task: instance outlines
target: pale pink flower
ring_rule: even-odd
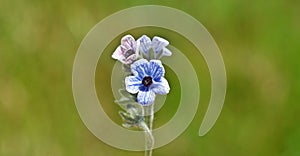
[[[121,63],[126,64],[130,64],[134,62],[138,57],[138,53],[139,45],[131,35],[126,35],[121,39],[121,43],[114,52],[112,56],[112,58],[119,60]]]

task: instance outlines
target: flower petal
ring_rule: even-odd
[[[140,43],[140,48],[141,52],[147,56],[148,50],[150,49],[151,45],[151,40],[148,36],[144,35],[142,36],[136,41]]]
[[[157,53],[161,51],[162,49],[168,45],[169,45],[169,42],[166,40],[160,37],[156,36],[152,39],[152,46],[155,52]]]
[[[155,93],[152,91],[150,90],[145,92],[143,91],[139,91],[137,97],[138,103],[142,104],[143,105],[149,105],[153,103],[155,99]]]
[[[142,79],[149,74],[149,68],[148,64],[149,62],[145,59],[141,59],[136,61],[131,65],[131,72],[137,77],[141,80]]]
[[[150,60],[149,71],[150,69],[150,77],[151,75],[154,80],[159,79],[164,76],[165,72],[164,68],[160,60]]]
[[[163,95],[168,94],[170,89],[168,81],[163,77],[161,77],[160,82],[155,82],[155,80],[153,85],[152,83],[150,90],[151,90],[156,93],[159,94]]]
[[[135,52],[136,48],[135,50],[136,46],[136,42],[134,38],[130,35],[128,35],[124,36],[121,40],[121,45],[123,45],[127,50],[130,49],[134,50]]]
[[[130,64],[136,60],[137,59],[137,55],[135,54],[131,55],[129,57],[125,58],[123,63],[126,64]]]
[[[166,56],[171,56],[172,54],[172,53],[169,49],[165,48],[163,48],[163,54],[161,55]]]
[[[136,94],[139,90],[139,88],[142,84],[141,79],[140,81],[137,77],[133,76],[129,76],[125,78],[125,81],[126,89],[129,93]]]
[[[118,46],[116,50],[114,52],[112,56],[112,58],[119,60],[125,59],[124,58],[124,54],[123,56],[124,48],[123,50],[122,46]]]

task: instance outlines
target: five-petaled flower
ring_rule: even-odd
[[[130,64],[137,59],[138,55],[138,45],[139,43],[135,41],[135,39],[130,35],[126,35],[121,39],[121,43],[114,52],[112,56],[113,58],[118,60],[124,64]]]
[[[169,42],[166,40],[162,38],[157,36],[153,37],[152,42],[151,40],[148,36],[144,35],[143,35],[136,41],[140,43],[139,48],[144,58],[149,59],[150,59],[149,53],[150,49],[153,49],[154,53],[154,59],[159,59],[164,56],[171,56],[172,54],[172,52],[168,49],[165,47],[169,45]]]
[[[168,82],[164,77],[165,71],[163,66],[160,60],[150,60],[149,62],[145,59],[141,59],[136,61],[131,65],[131,71],[133,74],[133,76],[127,76],[125,79],[126,90],[130,93],[135,94],[137,93],[137,102],[141,104],[142,105],[149,105],[153,103],[155,99],[155,93],[158,94],[164,95],[169,93],[170,88]]]

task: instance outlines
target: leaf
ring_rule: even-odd
[[[121,96],[122,97],[118,100],[115,100],[115,103],[118,103],[120,105],[124,105],[132,103],[135,103],[136,101],[136,96],[133,95],[128,92],[123,88],[121,89],[119,89],[119,93]]]
[[[121,111],[119,113],[122,118],[124,122],[122,125],[122,126],[126,128],[137,127],[139,128],[141,124],[141,122],[144,122],[144,117],[139,115],[137,112],[138,111],[131,111],[127,112]],[[133,108],[129,109],[127,110],[132,110]]]

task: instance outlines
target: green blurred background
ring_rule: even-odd
[[[135,1],[89,0],[85,1],[35,0],[0,0],[0,155],[7,156],[93,156],[97,155],[104,156],[124,155],[129,156],[141,156],[144,152],[134,152],[119,150],[105,144],[98,139],[85,127],[78,114],[72,97],[72,67],[76,52],[83,38],[94,25],[107,16],[119,10],[138,5],[153,4],[173,7],[184,11],[199,20],[213,36],[222,52],[226,67],[228,82],[226,99],[223,110],[214,128],[205,137],[198,137],[198,131],[210,98],[210,79],[207,67],[202,57],[192,44],[178,34],[165,29],[148,27],[128,31],[123,34],[132,33],[136,38],[142,34],[159,35],[164,37],[186,54],[197,71],[201,88],[201,100],[197,115],[186,131],[171,143],[154,151],[155,156],[175,155],[208,156],[230,155],[235,156],[300,156],[300,148],[299,104],[300,98],[300,60],[300,1],[294,0],[243,1],[237,0],[185,1],[177,0],[163,2],[159,0],[145,1]],[[100,82],[110,80],[110,70],[115,61],[109,58],[111,53],[119,43],[120,35],[106,49],[98,64],[96,84]],[[121,121],[117,114],[120,109],[113,101],[111,91],[104,91],[102,86],[97,85],[98,94],[107,97],[101,99],[105,104],[104,108],[108,115],[120,125]],[[176,99],[172,94],[178,93],[179,89],[174,89],[166,105],[156,115],[157,127],[168,121],[177,110]],[[168,77],[173,85],[178,81],[170,69]]]

